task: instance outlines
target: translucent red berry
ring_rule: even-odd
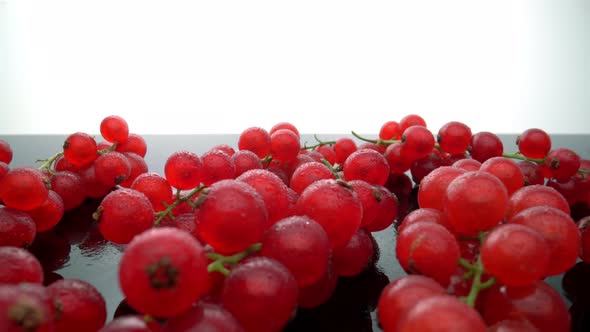
[[[244,182],[233,180],[222,180],[211,186],[206,193],[200,195],[206,195],[198,210],[199,230],[201,237],[215,249],[224,253],[235,253],[243,250],[252,244],[260,241],[270,224],[266,207],[262,198],[253,188]]]
[[[47,290],[50,296],[56,304],[58,311],[56,319],[56,328],[58,331],[69,332],[80,331],[80,327],[82,326],[89,331],[96,331],[104,325],[107,317],[105,300],[101,293],[92,285],[86,281],[75,279],[63,279],[55,282],[48,286]]]
[[[77,167],[83,167],[88,165],[98,158],[96,141],[89,134],[78,132],[69,136],[65,141],[63,145],[64,156],[68,162]]]
[[[395,121],[388,121],[383,124],[380,130],[379,134],[379,138],[385,140],[399,140],[402,132],[401,127],[399,123]]]
[[[24,167],[11,169],[4,177],[0,178],[0,198],[6,206],[25,211],[34,209],[40,206],[47,198],[48,194],[48,190],[45,177],[40,171],[32,168]]]
[[[469,151],[473,159],[483,163],[489,158],[501,156],[503,152],[503,144],[497,135],[493,133],[489,132],[480,132],[473,135],[471,139],[470,147]]]
[[[349,186],[341,181],[327,179],[316,181],[305,189],[298,199],[296,208],[298,213],[307,216],[321,224],[326,231],[330,240],[332,248],[344,247],[360,226],[362,215],[362,206],[358,197]]]
[[[197,186],[202,180],[202,162],[200,157],[194,153],[186,151],[177,151],[169,156],[165,164],[165,175],[168,182],[171,186],[182,190],[191,189]]]
[[[247,150],[251,151],[256,154],[260,158],[264,158],[270,153],[271,149],[271,138],[269,134],[265,129],[257,127],[252,127],[243,131],[240,136],[238,142],[238,146],[240,150]]]
[[[5,246],[0,246],[0,284],[17,284],[23,282],[35,283],[42,284],[44,275],[42,267],[38,259],[28,251],[19,247]]]
[[[138,191],[130,189],[121,189],[109,193],[102,201],[97,210],[96,219],[99,223],[99,227],[101,234],[108,240],[120,244],[127,244],[137,235],[151,228],[154,220],[154,210],[148,198],[142,193]]]
[[[0,139],[0,162],[3,162],[9,165],[12,160],[13,156],[13,153],[11,147],[8,142],[2,139]]]
[[[118,143],[117,148],[116,146],[116,151],[121,152],[132,152],[144,158],[147,152],[147,144],[144,138],[138,134],[130,133],[127,140],[122,143]]]
[[[222,303],[237,319],[247,332],[266,332],[281,331],[289,320],[296,306],[298,294],[297,282],[290,272],[283,265],[272,259],[265,257],[255,257],[235,267],[224,282],[222,293]]]
[[[454,121],[445,124],[440,128],[438,133],[437,140],[442,151],[447,153],[454,154],[461,154],[468,150],[472,135],[470,128],[463,123]]]
[[[414,114],[410,114],[403,117],[400,121],[400,128],[402,133],[409,127],[418,125],[419,126],[427,127],[426,123],[424,119],[418,115]]]
[[[109,142],[114,142],[123,143],[127,141],[129,134],[129,130],[127,122],[121,117],[116,115],[111,115],[103,119],[100,125],[100,131],[103,138]]]
[[[346,159],[343,165],[344,178],[348,181],[353,180],[362,180],[375,185],[384,185],[386,182],[390,173],[389,165],[383,155],[373,150],[366,149],[362,149],[354,152]]]
[[[551,148],[551,139],[549,135],[544,131],[540,129],[536,128],[532,128],[526,130],[516,138],[516,143],[518,146],[519,151],[525,156],[529,158],[536,158],[541,159],[545,157]]]
[[[172,228],[156,228],[145,232],[134,239],[128,246],[122,256],[119,271],[119,280],[122,291],[129,305],[140,312],[158,317],[171,317],[189,309],[207,290],[208,286],[207,260],[204,249],[196,239],[186,232]]]

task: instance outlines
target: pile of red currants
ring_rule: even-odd
[[[99,125],[103,143],[84,133],[68,135],[61,150],[37,167],[9,167],[13,155],[9,143],[0,141],[0,331],[52,331],[236,331],[263,332],[282,331],[299,309],[319,307],[333,295],[339,277],[356,276],[377,260],[378,248],[372,233],[394,227],[397,233],[396,257],[408,275],[391,282],[382,291],[377,308],[380,327],[387,331],[570,331],[569,311],[558,293],[542,280],[569,271],[579,258],[590,261],[590,232],[586,232],[587,220],[576,225],[569,206],[590,203],[590,162],[567,148],[552,149],[550,135],[539,129],[528,129],[517,138],[518,153],[507,154],[499,137],[489,132],[472,133],[469,127],[459,122],[448,122],[434,136],[420,116],[412,115],[383,124],[376,140],[353,134],[359,141],[344,137],[302,146],[298,129],[290,123],[279,123],[269,130],[255,127],[243,130],[235,148],[221,144],[200,155],[188,151],[176,151],[167,158],[163,174],[151,173],[144,159],[148,147],[141,136],[129,132],[128,124],[120,116],[109,116]],[[119,285],[130,307],[141,315],[121,316],[107,323],[105,300],[93,285],[78,279],[63,279],[42,287],[45,274],[39,261],[28,249],[37,235],[58,226],[66,211],[78,208],[87,199],[101,200],[93,215],[103,238],[125,248],[119,264]],[[408,173],[417,185],[418,208],[408,213],[399,198],[413,189]]]

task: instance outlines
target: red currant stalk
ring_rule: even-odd
[[[354,131],[351,131],[351,134],[355,137],[362,141],[375,144],[378,145],[383,145],[387,146],[393,144],[403,142],[400,140],[385,140],[380,138],[378,139],[369,139],[362,136],[358,134]]]
[[[336,168],[332,165],[331,165],[329,161],[323,158],[322,157],[321,161],[333,174],[336,180],[341,180],[341,178],[339,174],[337,173],[341,170],[340,168],[342,167],[336,167]]]
[[[229,256],[224,256],[220,254],[216,253],[208,253],[206,258],[213,260],[208,266],[208,273],[217,272],[221,273],[225,276],[229,276],[230,271],[226,266],[227,265],[234,266],[238,263],[243,259],[260,252],[262,245],[261,243],[254,243],[247,248],[243,251]]]
[[[485,271],[481,257],[480,253],[475,263],[471,264],[466,260],[462,258],[459,259],[459,265],[467,269],[468,271],[464,276],[465,279],[472,278],[472,285],[469,294],[465,297],[461,298],[465,303],[474,308],[479,292],[488,288],[494,285],[496,281],[494,277],[492,277],[486,281],[482,282],[481,278]],[[486,234],[482,232],[478,238],[481,244],[485,238]]]
[[[175,207],[181,203],[186,203],[194,209],[199,205],[199,201],[195,202],[191,201],[192,197],[197,194],[203,191],[203,197],[206,197],[206,192],[207,186],[201,184],[190,191],[190,192],[183,196],[180,195],[181,191],[177,189],[176,196],[176,200],[172,204],[168,204],[165,202],[161,203],[167,208],[165,210],[159,211],[155,213],[157,217],[154,223],[154,227],[158,226],[162,219],[167,216],[172,220],[176,219],[175,218],[172,212]]]
[[[337,143],[334,140],[330,141],[323,141],[318,138],[316,134],[313,135],[314,139],[319,143],[312,145],[308,146],[306,141],[304,144],[304,146],[300,149],[303,150],[309,150],[314,149],[320,146],[326,145],[331,146]]]

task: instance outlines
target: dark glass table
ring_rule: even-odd
[[[98,231],[91,215],[99,204],[99,200],[88,200],[80,207],[67,213],[55,229],[39,235],[31,249],[39,257],[46,271],[46,282],[60,278],[78,278],[90,282],[104,295],[108,309],[108,320],[112,319],[115,312],[125,310],[122,295],[118,285],[118,263],[124,246],[115,245],[105,240]],[[391,227],[373,235],[378,245],[380,254],[378,262],[354,278],[340,278],[335,294],[327,303],[314,310],[299,310],[296,317],[287,327],[285,331],[380,331],[376,318],[376,305],[381,291],[389,282],[405,274],[395,258],[395,230]],[[149,149],[145,159],[150,171],[162,174],[166,159],[175,150],[188,150],[201,155],[216,144],[227,144],[236,148],[238,135],[144,135]],[[573,331],[590,331],[590,264],[579,263],[564,275],[547,278],[547,282],[560,292],[572,312]],[[10,143],[15,154],[10,167],[38,165],[35,160],[49,157],[60,150],[66,135],[0,135],[4,139]],[[584,158],[590,158],[590,135],[552,135],[553,147],[567,147],[576,151]],[[505,152],[516,152],[515,135],[501,135]],[[407,197],[400,197],[410,209],[416,208],[415,193]],[[323,141],[349,135],[318,135]],[[313,135],[302,135],[302,142],[315,143]],[[575,213],[584,214],[588,211],[584,210]]]

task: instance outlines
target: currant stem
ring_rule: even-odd
[[[373,140],[375,139],[369,139],[362,136],[353,131],[351,131],[352,135],[360,140],[378,145],[385,145],[385,146],[401,142],[401,140],[387,140],[379,139]]]
[[[330,164],[330,162],[323,158],[322,157],[321,161],[324,165],[328,167],[328,168],[333,174],[337,180],[341,178],[340,177],[337,170]]]
[[[528,161],[536,163],[540,165],[544,165],[546,161],[543,157],[543,159],[531,158],[526,157],[523,155],[517,152],[518,153],[503,153],[502,156],[506,158],[516,159],[521,160]]]
[[[273,160],[270,154],[266,156],[262,159],[261,158],[261,163],[264,164],[268,164]]]
[[[481,278],[485,271],[481,257],[479,254],[476,261],[473,265],[463,259],[459,259],[459,264],[467,269],[469,274],[472,274],[473,279],[471,288],[469,293],[467,297],[462,298],[467,305],[474,307],[478,295],[481,291],[486,289],[492,286],[495,282],[495,278],[491,278],[485,282],[482,283]],[[479,235],[480,244],[485,239],[486,233],[482,231]]]
[[[495,283],[495,279],[493,277],[484,283],[481,282],[481,277],[484,272],[483,265],[481,259],[481,255],[473,266],[475,270],[473,276],[473,280],[471,289],[467,297],[464,299],[465,303],[472,307],[474,307],[479,292],[485,289],[491,287]]]
[[[165,203],[166,209],[155,213],[157,217],[158,217],[154,223],[153,227],[158,226],[161,221],[165,216],[169,216],[172,220],[174,217],[172,211],[177,205],[183,202],[189,202],[192,197],[196,194],[207,188],[206,186],[201,184],[192,190],[187,194],[183,196],[180,195],[180,190],[177,190],[176,195],[176,199],[173,203],[169,205]],[[191,205],[193,204],[188,204]]]
[[[50,157],[50,158],[42,160],[37,160],[37,162],[45,162],[40,166],[37,168],[40,170],[47,170],[51,172],[52,172],[52,169],[51,168],[56,160],[63,155],[63,151],[61,152],[59,152]]]
[[[262,245],[261,243],[254,243],[247,248],[243,251],[230,256],[225,256],[215,253],[208,253],[206,257],[214,261],[208,265],[208,273],[217,272],[221,273],[225,276],[229,275],[230,271],[225,265],[229,265],[234,266],[243,259],[261,251]]]
[[[313,149],[320,146],[324,145],[328,145],[330,146],[336,144],[336,141],[323,141],[318,138],[316,134],[313,134],[314,138],[318,143],[314,145],[308,146],[306,142],[303,147],[299,150],[304,150]]]

